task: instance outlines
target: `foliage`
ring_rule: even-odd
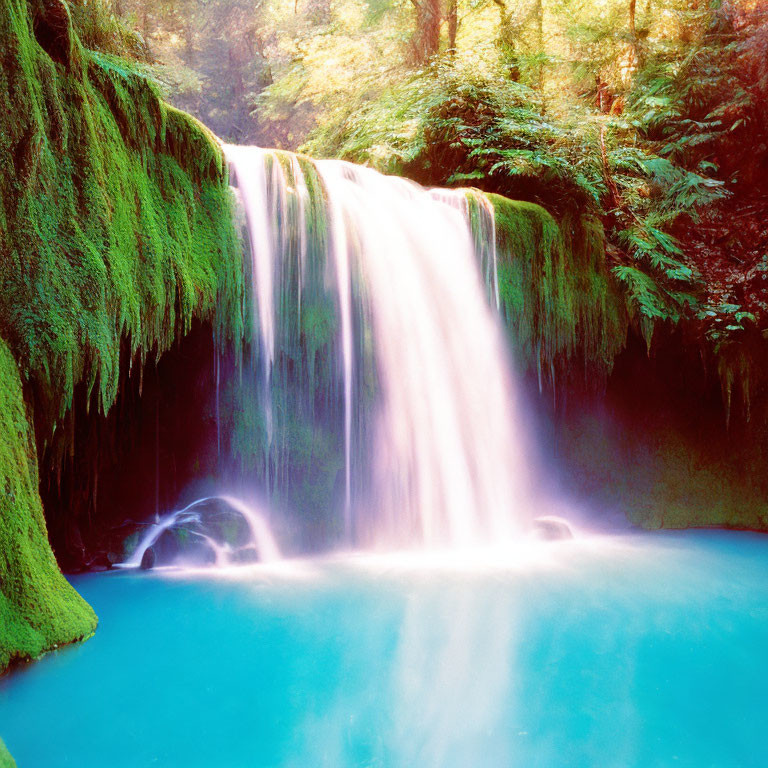
[[[219,63],[219,72],[244,71],[245,62],[263,74],[231,97],[237,106],[246,101],[253,118],[237,136],[322,156],[344,157],[435,185],[472,185],[509,197],[537,202],[558,215],[584,211],[604,219],[608,263],[621,290],[634,328],[651,345],[656,328],[692,323],[712,356],[741,339],[743,324],[733,323],[717,308],[732,301],[728,268],[709,268],[704,248],[695,247],[700,223],[732,205],[768,176],[768,64],[768,26],[764,4],[740,0],[692,4],[677,0],[640,4],[623,0],[533,0],[514,4],[499,0],[427,0],[406,4],[391,1],[264,0],[245,10],[237,0],[165,0],[159,4],[130,0],[130,14],[155,21],[143,30],[169,58],[211,78],[210,57],[199,67],[194,58],[214,48],[217,35],[228,48],[228,64]],[[760,328],[765,324],[753,301],[748,306]],[[725,261],[730,255],[722,247],[710,260]],[[168,43],[175,34],[178,43],[171,53]]]
[[[376,165],[379,169],[408,175],[434,185],[455,185],[471,181],[478,186],[504,192],[508,196],[534,198],[556,208],[595,204],[602,191],[599,163],[591,146],[597,134],[594,125],[580,124],[576,115],[569,125],[548,118],[543,112],[540,96],[531,88],[516,81],[497,79],[471,63],[441,62],[412,75],[396,85],[379,100],[363,106],[357,113],[347,114],[341,124],[328,126],[305,145],[309,152],[329,154]]]
[[[145,59],[148,55],[146,45],[140,33],[132,29],[114,11],[113,5],[106,0],[69,0],[69,5],[73,28],[81,44],[86,48],[133,59]]]
[[[700,276],[688,263],[670,230],[680,216],[696,217],[699,209],[723,198],[722,183],[675,166],[671,161],[626,145],[618,125],[608,139],[613,144],[603,160],[599,147],[605,141],[599,119],[583,114],[565,119],[546,115],[536,91],[512,80],[494,80],[467,64],[445,63],[417,73],[386,95],[312,139],[305,148],[375,165],[381,170],[408,175],[430,185],[473,184],[509,197],[532,200],[561,215],[574,216],[579,210],[593,216],[616,213],[608,232],[616,259],[615,276],[623,288],[631,317],[649,342],[656,322],[677,323],[696,302],[694,297]],[[654,198],[646,191],[653,185]]]
[[[547,53],[543,68],[521,66],[526,48],[532,57],[530,29],[536,26],[535,14],[512,23],[505,5],[494,57],[493,45],[473,45],[471,58],[459,49],[415,72],[400,72],[371,89],[366,82],[344,109],[328,112],[304,147],[312,153],[341,156],[438,185],[472,184],[506,196],[536,202],[559,215],[582,210],[604,219],[608,258],[634,326],[651,346],[654,329],[683,323],[703,328],[702,340],[716,358],[728,343],[738,343],[745,325],[728,320],[719,273],[702,262],[703,249],[690,249],[700,223],[750,191],[752,182],[765,177],[768,143],[765,133],[768,35],[763,8],[728,3],[694,8],[668,1],[655,13],[648,8],[631,21],[610,4],[600,11],[592,4],[561,3],[552,8],[544,36],[539,42]],[[509,44],[517,43],[514,71],[510,70]],[[764,324],[751,305],[749,315]],[[480,15],[471,24],[482,27]]]
[[[248,0],[116,0],[109,4],[110,23],[116,22],[141,42],[140,58],[149,62],[144,71],[157,83],[164,96],[171,97],[175,105],[196,115],[217,134],[229,142],[248,143],[257,137],[257,124],[250,114],[258,94],[272,82],[272,64],[264,53],[269,35],[261,24],[265,3]],[[104,8],[108,0],[94,0]],[[94,46],[104,51],[102,44]]]
[[[699,40],[678,50],[661,49],[654,52],[638,75],[636,86],[628,97],[628,114],[641,136],[656,147],[659,154],[700,172],[722,171],[724,177],[732,183],[738,179],[733,174],[747,173],[748,178],[754,178],[754,151],[766,138],[765,99],[768,94],[768,35],[765,24],[768,12],[759,6],[749,11],[727,4],[718,10],[708,12],[702,22],[706,24],[705,32]]]

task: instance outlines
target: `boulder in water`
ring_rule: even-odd
[[[543,540],[564,540],[574,538],[572,530],[568,522],[561,518],[554,516],[542,516],[534,519],[533,524],[533,532],[536,537]]]
[[[265,560],[273,560],[280,555],[267,526],[255,511],[233,497],[221,496],[202,499],[165,517],[147,530],[128,563],[146,570],[160,566],[203,567],[213,565],[248,564]]]
[[[148,547],[144,552],[141,561],[140,566],[142,570],[149,570],[153,568],[155,564],[156,560],[156,555],[155,551],[153,547]]]

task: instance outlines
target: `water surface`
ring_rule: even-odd
[[[763,766],[768,764],[768,746],[763,733],[768,716],[768,537],[742,533],[688,533],[618,537],[539,546],[538,552],[511,565],[507,556],[349,557],[254,568],[234,576],[115,573],[77,577],[73,582],[100,615],[100,630],[88,643],[56,653],[0,681],[0,732],[21,768],[184,766],[295,766],[488,767],[505,766]]]

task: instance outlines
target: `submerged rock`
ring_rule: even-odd
[[[567,521],[561,518],[554,516],[544,516],[533,519],[533,532],[536,537],[543,540],[559,540],[572,539],[574,536],[571,528]]]

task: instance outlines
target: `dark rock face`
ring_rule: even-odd
[[[564,519],[553,516],[544,516],[534,519],[533,524],[534,535],[538,538],[544,540],[565,540],[573,538],[573,533],[569,525]]]
[[[149,547],[143,554],[140,566],[142,570],[148,570],[152,569],[155,565],[156,561],[156,555],[155,551],[153,547]]]
[[[129,356],[122,356],[118,402],[106,415],[88,405],[87,388],[75,387],[74,402],[78,462],[66,463],[59,481],[55,472],[45,471],[40,488],[49,522],[49,538],[63,571],[75,573],[90,569],[96,559],[108,558],[113,564],[124,561],[125,555],[133,552],[145,526],[141,523],[158,510],[172,510],[180,491],[200,479],[217,476],[216,425],[214,418],[215,384],[209,370],[214,353],[212,324],[194,322],[188,335],[178,340],[159,362],[147,362],[140,388],[139,376],[130,374]],[[125,552],[123,544],[133,532],[140,532]],[[201,418],[188,419],[192,408],[201,408]],[[98,494],[93,494],[93,481],[98,476]]]

